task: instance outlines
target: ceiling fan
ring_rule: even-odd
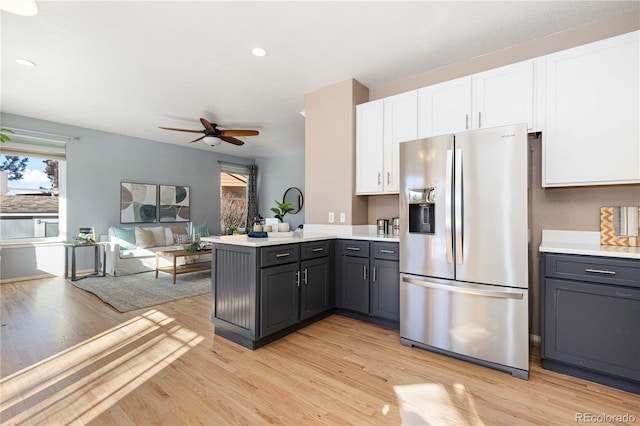
[[[211,123],[204,118],[199,118],[204,128],[203,130],[179,129],[180,128],[158,127],[161,129],[194,133],[202,133],[204,135],[190,142],[191,143],[202,140],[209,145],[212,146],[218,145],[222,141],[240,146],[245,143],[233,136],[254,136],[259,135],[259,132],[255,130],[241,130],[237,129],[221,130],[217,128],[217,124]]]

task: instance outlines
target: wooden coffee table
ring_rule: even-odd
[[[186,263],[183,265],[177,265],[177,259],[181,257],[196,256],[212,253],[212,250],[204,250],[193,253],[187,252],[185,249],[181,250],[156,251],[156,261],[155,265],[156,279],[158,278],[158,272],[164,272],[172,274],[173,278],[173,284],[176,284],[176,276],[180,274],[202,271],[209,270],[211,269],[211,261],[206,262]],[[159,261],[160,257],[170,257],[174,260],[172,266],[162,267],[159,266]]]

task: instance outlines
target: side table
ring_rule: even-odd
[[[65,251],[65,279],[69,277],[69,254],[71,254],[71,273],[70,278],[73,282],[78,280],[76,273],[76,248],[90,247],[94,247],[94,273],[89,275],[106,276],[106,248],[107,242],[99,242],[88,244],[78,244],[71,242],[64,243]],[[102,250],[102,262],[100,262],[100,253]],[[102,265],[102,275],[98,274]]]

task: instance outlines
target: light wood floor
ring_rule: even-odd
[[[181,425],[186,424],[389,424],[552,425],[575,424],[579,414],[633,416],[629,424],[640,424],[640,396],[541,369],[536,353],[532,356],[530,381],[524,381],[490,369],[399,344],[399,332],[335,315],[254,352],[212,334],[210,294],[128,313],[122,315],[92,295],[70,285],[60,278],[1,284],[1,342],[0,423],[5,424]]]

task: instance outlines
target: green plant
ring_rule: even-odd
[[[190,243],[190,244],[186,249],[187,252],[190,253],[196,253],[200,251],[201,250],[199,242],[193,241],[195,242]]]
[[[90,234],[84,233],[79,233],[75,238],[76,241],[80,244],[94,244],[96,241],[92,238]]]
[[[12,139],[6,134],[9,133],[13,134],[16,133],[12,131],[12,130],[4,128],[0,128],[0,142],[4,143],[4,142],[9,141]]]
[[[292,207],[293,202],[280,202],[276,200],[273,201],[276,203],[277,207],[273,207],[270,209],[274,214],[275,212],[275,218],[279,219],[280,222],[283,222],[284,216],[288,213],[294,210]]]

